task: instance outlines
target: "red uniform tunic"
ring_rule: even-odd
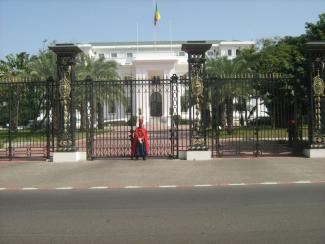
[[[135,129],[132,143],[131,148],[131,154],[132,156],[136,156],[136,147],[139,140],[142,140],[145,146],[146,150],[146,154],[148,154],[149,150],[149,146],[147,133],[145,128],[141,127],[139,127]]]

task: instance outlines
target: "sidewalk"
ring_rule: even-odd
[[[156,186],[169,185],[188,186],[192,185],[249,183],[276,182],[311,181],[325,181],[325,159],[313,159],[289,157],[285,158],[266,158],[232,159],[226,158],[207,161],[159,160],[102,160],[72,163],[31,162],[23,163],[0,163],[0,188],[15,189],[20,189],[24,187],[36,187],[42,189],[50,189],[58,187],[87,188],[101,186],[115,187],[134,186],[152,187]]]

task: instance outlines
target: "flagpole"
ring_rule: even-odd
[[[154,30],[154,44],[155,52],[157,50],[156,46],[157,38],[157,29],[155,25]]]
[[[156,25],[154,25],[153,33],[154,43],[154,49],[156,52]],[[153,6],[154,10],[156,5],[156,0],[152,0]]]
[[[170,19],[169,24],[169,28],[170,42],[170,50],[172,54],[172,37],[173,39],[172,34],[172,23]]]
[[[138,22],[136,22],[136,36],[137,34],[136,40],[137,54],[138,54],[139,49],[138,45],[139,39],[139,29]]]

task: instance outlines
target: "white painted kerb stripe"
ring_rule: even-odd
[[[306,184],[307,182],[307,184],[312,182],[311,181],[296,181],[292,183],[302,184]]]
[[[162,185],[158,187],[162,188],[174,188],[178,186],[175,185]]]
[[[24,190],[39,190],[39,188],[31,187],[25,187],[20,189]]]
[[[213,185],[209,184],[203,184],[199,185],[192,185],[195,187],[210,187]]]
[[[259,184],[268,185],[274,185],[279,183],[276,182],[264,182]]]
[[[230,186],[243,186],[248,184],[245,183],[236,183],[232,184],[227,184]]]
[[[58,190],[70,190],[74,188],[72,187],[58,187],[54,189]]]
[[[141,186],[125,186],[124,188],[128,189],[132,189],[141,188]]]
[[[109,187],[107,186],[97,186],[88,188],[89,189],[106,189]]]
[[[0,188],[0,191],[6,190],[8,188]]]

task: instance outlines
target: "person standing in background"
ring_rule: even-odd
[[[139,127],[136,128],[134,132],[133,137],[131,148],[131,158],[136,157],[137,160],[140,157],[142,157],[144,161],[145,160],[147,155],[148,155],[149,149],[149,145],[148,138],[146,130],[143,126],[143,119],[141,116],[139,119]]]

